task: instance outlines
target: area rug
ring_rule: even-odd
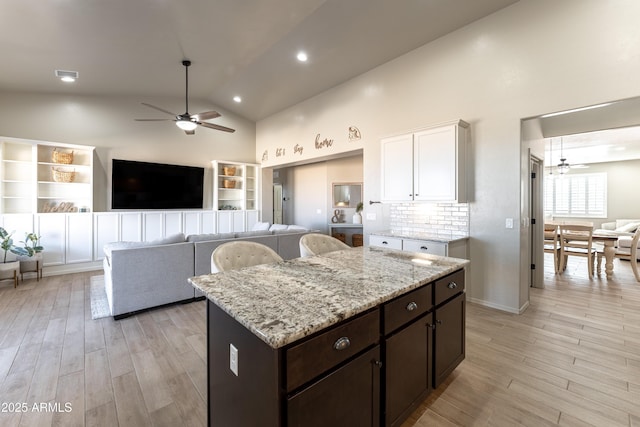
[[[92,319],[97,319],[107,317],[111,315],[105,290],[104,285],[104,276],[101,275],[97,276],[92,276],[90,279],[90,291],[91,309]]]

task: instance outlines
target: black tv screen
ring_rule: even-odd
[[[204,168],[113,159],[112,168],[112,209],[203,209],[203,192]]]

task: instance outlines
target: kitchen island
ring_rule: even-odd
[[[318,256],[191,278],[190,282],[207,296],[209,425],[232,426],[397,425],[464,359],[464,267],[468,264],[466,260],[367,247],[360,247]]]

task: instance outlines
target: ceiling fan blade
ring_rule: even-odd
[[[177,115],[173,113],[156,106],[146,103],[141,103],[141,104],[146,106],[157,110],[173,116],[175,116]]]
[[[193,118],[198,121],[204,120],[208,120],[220,117],[221,116],[218,112],[214,111],[207,111],[209,112],[204,112],[192,115]]]
[[[195,135],[195,130],[190,130],[192,131],[185,131],[185,134],[188,135]]]
[[[236,131],[233,129],[226,127],[214,124],[203,122],[199,122],[198,120],[197,124],[201,126],[209,128],[218,130],[232,133]]]
[[[136,121],[175,121],[172,119],[133,119]]]

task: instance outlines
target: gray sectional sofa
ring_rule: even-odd
[[[116,242],[105,245],[104,250],[105,256],[103,261],[105,289],[112,316],[117,320],[144,310],[179,302],[189,302],[202,297],[186,280],[190,277],[210,273],[210,261],[213,250],[222,244],[234,240],[252,241],[264,244],[272,248],[284,259],[291,259],[299,257],[299,240],[304,234],[315,232],[297,228],[271,231],[265,230],[234,233],[191,235],[186,237],[182,234],[173,235],[163,239],[150,242]]]

